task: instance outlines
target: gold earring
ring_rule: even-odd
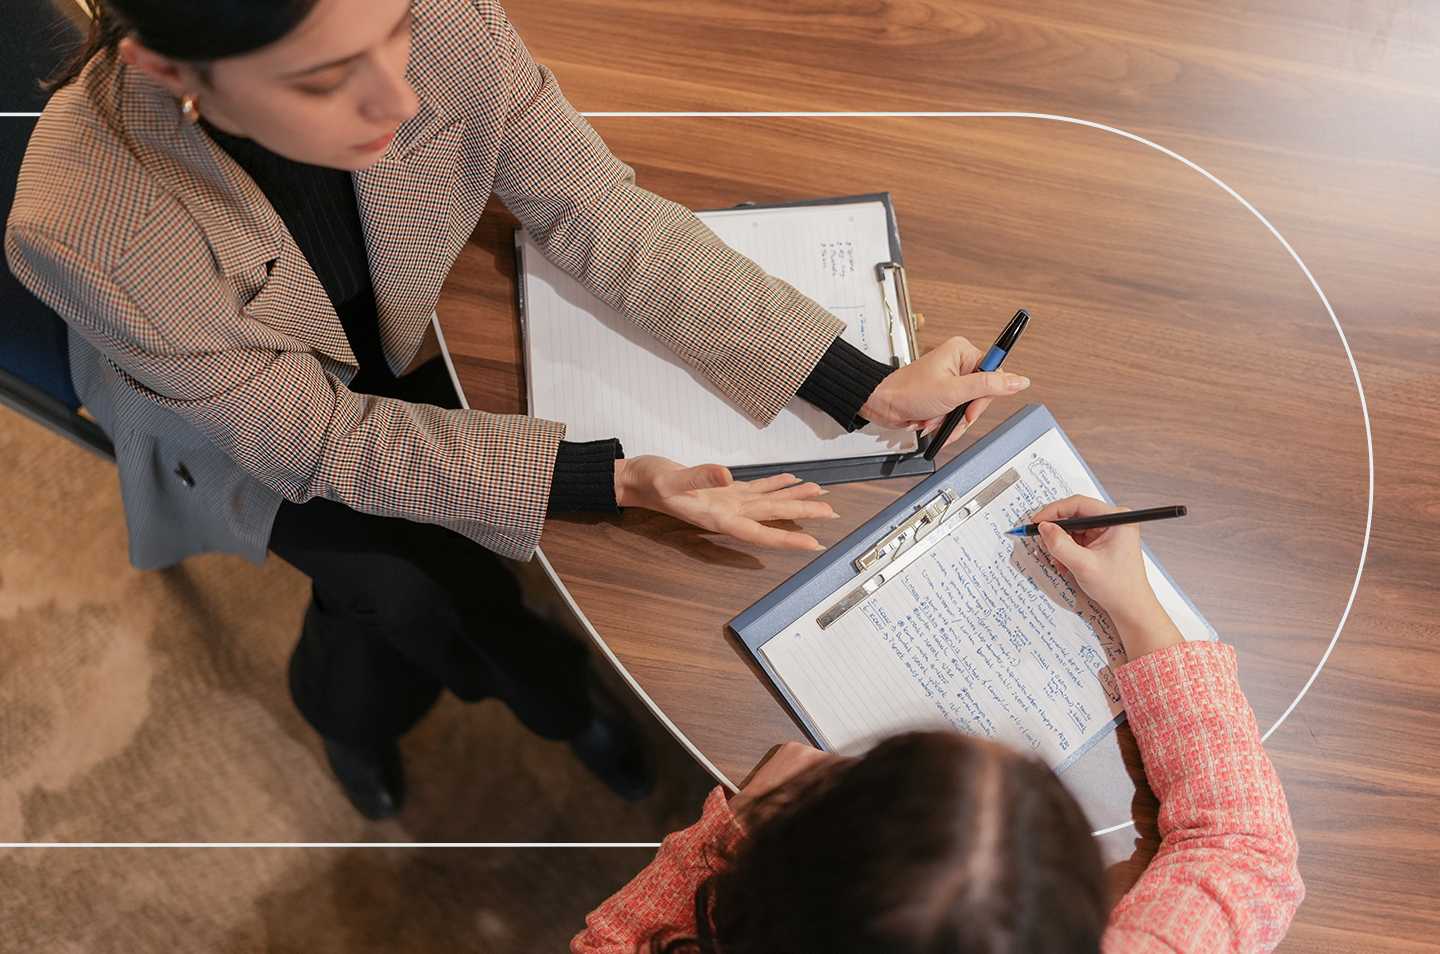
[[[181,99],[180,106],[181,115],[188,123],[195,123],[199,118],[199,113],[195,97],[192,95],[186,95]]]

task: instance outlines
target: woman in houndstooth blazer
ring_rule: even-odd
[[[852,428],[866,418],[893,425],[930,426],[958,403],[1013,393],[1029,383],[1013,375],[971,373],[980,353],[959,337],[895,373],[842,342],[837,318],[727,247],[686,209],[644,190],[561,94],[551,71],[535,63],[499,5],[489,0],[119,0],[100,9],[90,50],[59,81],[28,148],[4,245],[12,271],[69,323],[73,377],[86,406],[115,441],[134,565],[159,568],[205,550],[238,553],[258,562],[271,549],[312,577],[315,593],[290,667],[291,690],[357,807],[372,817],[396,811],[402,793],[396,741],[447,687],[466,700],[500,695],[535,732],[571,741],[584,761],[625,794],[644,791],[646,771],[619,721],[598,704],[579,646],[522,611],[514,581],[493,554],[526,560],[536,548],[547,512],[641,506],[760,545],[815,548],[814,537],[762,522],[829,516],[818,487],[784,478],[737,484],[722,466],[687,467],[655,456],[626,460],[617,441],[565,443],[563,423],[461,409],[437,356],[430,319],[446,275],[493,193],[514,213],[550,258],[693,365],[760,424],[800,394]]]

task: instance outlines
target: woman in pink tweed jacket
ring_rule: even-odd
[[[1234,650],[1222,644],[1186,644],[1148,587],[1135,525],[1069,535],[1047,521],[1112,511],[1101,501],[1077,497],[1050,505],[1036,516],[1046,552],[1113,618],[1131,660],[1116,673],[1150,784],[1160,799],[1161,846],[1145,873],[1113,910],[1106,912],[1100,857],[1082,812],[1048,768],[1014,751],[956,733],[913,733],[888,740],[858,759],[840,759],[794,743],[781,747],[728,803],[721,788],[712,792],[696,825],[667,837],[653,862],[626,887],[591,913],[570,947],[577,954],[760,954],[879,954],[994,954],[1267,951],[1282,939],[1304,892],[1286,800],[1237,680]]]

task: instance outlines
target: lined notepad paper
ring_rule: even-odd
[[[1059,770],[1115,725],[1122,708],[1113,668],[1125,662],[1124,650],[1107,616],[1081,592],[1068,585],[1034,540],[1005,534],[1047,503],[1078,493],[1100,497],[1098,487],[1064,438],[1052,428],[976,486],[977,491],[1013,467],[1021,478],[976,515],[969,518],[869,598],[822,631],[815,618],[872,574],[858,576],[760,648],[776,674],[831,750],[855,755],[887,735],[911,729],[950,728],[995,739],[1037,754]],[[1214,631],[1147,556],[1146,569],[1160,601],[1187,640],[1214,639]]]
[[[914,431],[871,428],[849,434],[822,411],[797,398],[768,427],[760,428],[666,347],[598,299],[542,255],[527,232],[520,235],[530,414],[566,423],[568,441],[620,437],[628,456],[659,454],[687,464],[761,465],[886,455],[916,450]],[[878,201],[792,208],[731,210],[699,214],[701,219],[727,243],[846,322],[845,339],[878,360],[890,362],[892,350],[882,295],[889,294],[875,276],[874,265],[891,259],[885,204]]]

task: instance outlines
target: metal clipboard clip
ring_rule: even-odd
[[[891,365],[897,367],[909,363],[918,357],[918,329],[925,323],[923,314],[913,311],[904,266],[898,262],[888,261],[875,264],[876,279],[882,286],[882,296],[893,354]],[[898,304],[899,314],[892,307],[883,287],[893,284],[895,300]]]
[[[1010,467],[996,479],[958,505],[959,495],[948,488],[943,488],[933,497],[921,505],[892,532],[851,562],[860,574],[880,566],[879,571],[848,592],[817,617],[817,624],[821,631],[834,624],[849,611],[876,593],[926,551],[997,498],[1019,480],[1018,472]]]

